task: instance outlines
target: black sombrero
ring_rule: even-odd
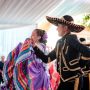
[[[72,17],[68,15],[66,15],[61,18],[52,17],[46,16],[46,18],[48,21],[56,26],[60,25],[58,24],[62,24],[66,25],[71,28],[70,31],[73,32],[82,32],[80,31],[84,30],[85,27],[81,25],[78,25],[73,23],[74,21]]]

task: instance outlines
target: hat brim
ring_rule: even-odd
[[[51,23],[56,26],[60,25],[58,24],[63,24],[68,26],[72,28],[70,31],[73,32],[80,32],[85,29],[85,27],[81,25],[79,25],[69,22],[68,21],[57,18],[53,17],[46,16],[46,19]]]

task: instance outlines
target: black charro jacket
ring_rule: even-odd
[[[85,60],[89,60],[90,58],[90,49],[87,47],[81,44],[78,40],[76,35],[72,34],[68,34],[66,35],[57,41],[57,43],[55,49],[48,54],[49,55],[45,55],[36,47],[34,47],[35,52],[37,57],[41,58],[43,62],[47,63],[48,62],[48,58],[50,58],[51,61],[57,59],[57,71],[60,73],[62,81],[64,82],[74,79],[80,75],[81,75],[81,68],[79,62],[81,59]]]

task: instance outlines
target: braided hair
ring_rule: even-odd
[[[47,34],[45,30],[40,29],[36,29],[35,28],[37,35],[41,37],[39,41],[41,43],[42,43],[46,45],[47,41]]]

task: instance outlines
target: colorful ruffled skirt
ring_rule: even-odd
[[[49,68],[51,69],[49,70],[47,70],[47,65],[42,62],[39,58],[36,58],[36,54],[35,56],[32,46],[30,44],[30,40],[28,39],[26,40],[25,40],[24,44],[22,44],[20,43],[13,51],[9,53],[7,60],[5,63],[4,68],[4,80],[6,84],[6,86],[5,87],[1,87],[2,89],[0,90],[56,90],[60,81],[60,77],[58,73],[56,72],[54,72],[53,66]]]

